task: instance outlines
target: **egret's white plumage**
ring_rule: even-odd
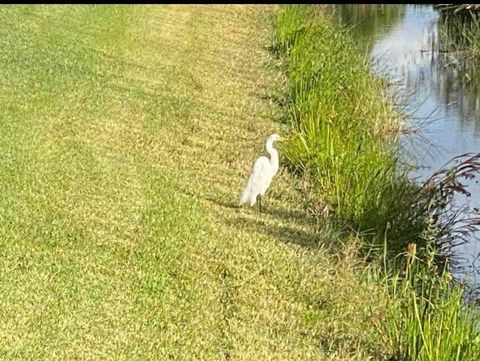
[[[277,150],[273,147],[273,143],[282,139],[279,135],[273,134],[267,139],[266,146],[267,151],[270,155],[270,159],[265,156],[259,157],[254,164],[251,175],[242,193],[240,201],[240,205],[249,203],[252,207],[256,202],[258,196],[262,197],[265,193],[270,185],[279,168],[279,156]]]

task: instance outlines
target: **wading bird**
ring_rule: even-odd
[[[267,138],[266,149],[270,155],[270,159],[265,156],[259,157],[254,164],[252,173],[242,193],[240,201],[240,205],[248,203],[252,206],[257,202],[258,206],[258,211],[261,212],[261,199],[270,185],[273,178],[279,170],[279,156],[277,151],[273,146],[273,142],[284,140],[277,134],[273,134]]]

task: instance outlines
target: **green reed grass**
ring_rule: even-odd
[[[307,175],[312,179],[316,202],[311,208],[315,209],[327,205],[334,211],[336,220],[348,225],[363,233],[369,233],[377,240],[382,240],[386,231],[392,243],[404,246],[411,236],[422,231],[414,222],[404,222],[405,218],[412,218],[410,199],[415,187],[411,185],[399,166],[396,139],[399,133],[399,116],[388,99],[384,83],[373,76],[368,62],[359,51],[349,33],[334,24],[315,7],[307,6],[284,6],[277,16],[277,47],[282,55],[288,80],[288,91],[291,101],[289,112],[292,135],[286,146],[285,153],[293,170]]]
[[[460,58],[473,59],[477,58],[480,53],[480,15],[475,12],[467,12],[469,13],[454,14],[444,13],[441,15],[440,42],[443,47],[441,50],[452,52]]]
[[[452,275],[444,269],[440,273],[434,266],[434,251],[430,249],[426,253],[426,259],[417,257],[415,244],[410,244],[405,259],[405,268],[402,272],[383,277],[386,294],[387,312],[383,323],[377,323],[377,327],[389,350],[392,355],[391,360],[426,361],[478,360],[480,356],[480,335],[477,328],[480,324],[478,316],[472,308],[464,305],[462,297],[463,293],[463,286],[452,284]]]
[[[385,292],[386,312],[382,321],[374,321],[392,360],[478,360],[480,353],[476,328],[477,317],[463,307],[461,287],[452,285],[447,272],[439,269],[435,251],[430,248],[437,246],[437,224],[432,223],[432,212],[442,212],[442,203],[432,205],[428,185],[421,187],[409,181],[398,160],[397,137],[399,133],[399,117],[387,95],[382,81],[374,77],[367,61],[356,46],[351,35],[336,24],[316,6],[283,6],[277,17],[277,49],[281,54],[288,83],[288,94],[291,100],[289,112],[292,134],[285,150],[292,170],[307,176],[314,194],[313,211],[326,205],[332,209],[335,221],[346,227],[352,227],[361,234],[361,241],[368,244],[372,241],[384,249],[385,264],[383,271],[375,274],[373,282],[381,281]],[[392,257],[397,266],[403,264],[397,257],[409,244],[415,244],[414,251],[410,250],[407,267],[399,272],[397,267],[390,271]],[[415,261],[417,244],[419,261]]]

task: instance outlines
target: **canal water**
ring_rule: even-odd
[[[469,152],[480,153],[480,98],[478,90],[480,86],[480,74],[476,77],[476,69],[480,69],[479,61],[457,59],[452,52],[447,51],[450,47],[444,35],[448,30],[439,12],[430,5],[357,5],[337,5],[337,12],[345,23],[353,27],[357,40],[368,47],[375,71],[393,84],[408,115],[405,120],[408,126],[419,129],[416,135],[407,135],[402,138],[405,154],[419,166],[410,176],[420,182],[442,167],[453,157]],[[468,281],[472,287],[480,286],[480,243],[472,237],[469,243],[456,247],[456,253],[462,259],[463,265],[457,272],[457,277]],[[467,181],[471,197],[460,197],[455,200],[471,208],[480,208],[480,187],[477,180]]]

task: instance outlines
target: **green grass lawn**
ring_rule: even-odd
[[[265,138],[273,132],[283,132],[272,120],[277,106],[265,97],[281,81],[267,50],[272,32],[268,19],[274,8],[261,6],[0,6],[0,217],[0,359],[5,360],[163,360],[167,359],[240,360],[363,360],[382,351],[371,321],[380,312],[379,291],[365,282],[351,247],[335,256],[327,250],[332,236],[325,232],[314,234],[311,220],[302,209],[301,184],[282,170],[267,195],[265,215],[235,207],[254,158],[264,152]]]

